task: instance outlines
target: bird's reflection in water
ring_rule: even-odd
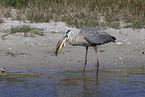
[[[96,71],[94,70],[86,70],[86,72],[83,76],[82,71],[78,71],[80,70],[76,71],[70,71],[63,73],[64,76],[66,76],[59,81],[60,83],[61,81],[61,85],[63,85],[68,89],[62,91],[66,91],[70,92],[67,90],[72,90],[76,92],[74,94],[73,92],[73,96],[75,94],[80,94],[84,97],[88,96],[86,95],[96,96],[98,95],[97,91],[98,87],[97,88],[99,80],[98,76],[94,73]]]
[[[93,95],[97,96],[97,90],[95,89],[97,89],[99,78],[98,80],[98,75],[95,75],[94,78],[93,83],[94,81],[93,86],[94,87],[91,87],[92,88],[94,89],[90,89],[89,83],[88,85],[88,82],[91,81],[87,76],[83,75],[83,81],[84,85],[83,89],[84,87],[83,92],[83,96],[86,96],[90,94],[89,92],[91,91],[89,90],[93,90]],[[95,83],[95,84],[94,85],[94,83]]]

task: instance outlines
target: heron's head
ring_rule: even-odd
[[[58,54],[65,45],[68,40],[70,36],[71,30],[69,30],[65,32],[61,40],[59,40],[56,46],[56,49],[55,54],[57,57]]]

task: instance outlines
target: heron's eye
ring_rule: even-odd
[[[72,30],[69,30],[65,33],[67,34]]]

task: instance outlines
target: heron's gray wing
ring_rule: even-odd
[[[88,32],[88,33],[84,35],[85,40],[93,46],[100,45],[111,42],[115,42],[116,38],[112,36],[105,32],[95,33],[97,32]]]
[[[97,34],[101,32],[104,32],[104,31],[101,30],[94,27],[86,27],[82,29],[81,29],[79,33],[79,35],[84,35],[89,32],[96,33]],[[106,33],[107,32],[105,32],[105,33]]]

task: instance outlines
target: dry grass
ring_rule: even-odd
[[[81,28],[88,26],[101,27],[105,27],[120,28],[120,22],[127,23],[129,24],[124,27],[140,28],[144,28],[145,22],[145,11],[144,13],[145,7],[145,0],[54,0],[26,0],[13,0],[9,3],[10,0],[0,0],[2,1],[6,1],[1,4],[2,10],[8,10],[6,11],[1,12],[5,18],[12,15],[8,14],[9,10],[10,12],[9,7],[13,7],[17,9],[18,9],[16,19],[26,20],[30,20],[32,22],[41,22],[60,21],[65,22],[70,26],[74,27]]]
[[[7,18],[12,17],[11,12],[11,8],[13,7],[8,7],[0,5],[0,17],[3,18]]]

